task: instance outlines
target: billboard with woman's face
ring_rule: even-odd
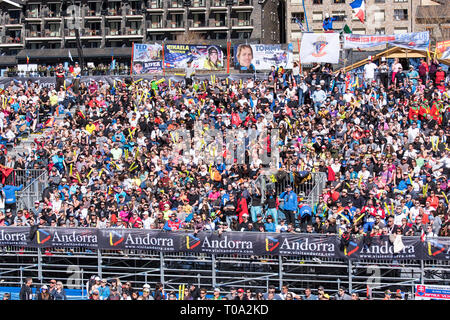
[[[196,69],[207,70],[219,70],[223,68],[223,55],[222,51],[218,46],[210,45],[165,44],[164,50],[165,68],[185,68],[188,62],[192,61],[192,67]]]
[[[244,72],[253,72],[256,70],[270,70],[272,66],[278,67],[282,67],[285,69],[292,69],[292,47],[291,43],[285,50],[282,45],[246,44],[242,44],[234,47],[234,53],[235,69]]]

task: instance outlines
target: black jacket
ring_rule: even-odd
[[[21,287],[21,289],[19,295],[19,299],[22,300],[32,300],[32,291],[31,287],[30,287],[25,284]]]

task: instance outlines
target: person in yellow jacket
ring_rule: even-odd
[[[51,114],[53,115],[58,107],[58,96],[56,90],[52,90],[50,93],[49,100],[49,102],[51,110]]]
[[[95,124],[91,121],[89,121],[89,122],[86,126],[85,128],[87,132],[91,135],[96,129],[96,128]]]

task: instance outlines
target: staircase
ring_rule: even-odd
[[[16,194],[17,200],[17,209],[29,208],[33,208],[34,202],[37,201],[41,201],[43,191],[48,185],[48,170],[43,170],[26,169],[24,170],[16,170],[8,177],[7,184],[19,186],[23,183],[23,189]],[[38,139],[45,135],[53,129],[51,128],[45,128],[39,132],[26,134],[21,138],[18,144],[14,147],[8,148],[8,155],[18,158],[28,155],[33,149],[32,145],[35,139]],[[62,122],[65,116],[65,112],[55,117],[55,124]],[[73,115],[75,112],[75,107],[68,111]]]
[[[20,138],[20,142],[14,147],[8,148],[8,155],[19,157],[23,156],[24,154],[28,154],[33,150],[32,145],[35,139],[39,139],[41,137],[45,135],[53,129],[51,128],[46,128],[36,133],[30,133],[26,135],[22,138]],[[63,121],[66,114],[60,114],[55,117],[55,124]],[[70,112],[73,116],[75,112],[75,107],[65,112]]]
[[[285,191],[287,185],[291,185],[293,187],[293,191],[301,198],[303,202],[307,204],[312,208],[318,203],[321,194],[326,185],[327,179],[327,175],[322,172],[311,172],[307,177],[303,183],[297,185],[287,177],[275,181],[271,179],[272,174],[275,175],[276,171],[264,175],[260,175],[256,182],[256,186],[262,191],[263,199],[264,201],[266,190],[271,189],[275,190],[276,195],[278,196]]]

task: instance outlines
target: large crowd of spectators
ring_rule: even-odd
[[[308,287],[302,290],[291,290],[287,284],[283,284],[279,290],[273,285],[269,285],[266,290],[246,287],[214,288],[211,293],[205,288],[193,283],[185,285],[180,285],[178,291],[166,289],[162,283],[156,283],[153,289],[148,283],[140,287],[133,285],[131,281],[122,281],[118,278],[107,279],[92,275],[86,284],[85,290],[87,294],[87,298],[91,300],[205,300],[251,301],[262,300],[370,300],[374,299],[391,300],[406,300],[408,295],[399,288],[394,292],[389,289],[383,292],[384,298],[378,294],[376,298],[370,291],[364,292],[353,291],[349,292],[345,287],[341,286],[335,291],[327,291],[322,285],[315,289]],[[44,284],[38,288],[33,288],[33,278],[26,278],[19,294],[19,300],[68,300],[63,283],[52,278],[48,284]],[[3,300],[11,300],[10,292],[3,295]]]
[[[255,80],[251,74],[242,81],[218,79],[175,82],[137,79],[107,83],[93,81],[68,87],[59,84],[46,88],[30,82],[13,81],[0,92],[4,102],[0,129],[3,139],[15,138],[20,125],[36,128],[35,115],[39,109],[48,117],[72,109],[74,114],[66,113],[64,121],[45,124],[52,129],[35,140],[28,153],[7,162],[14,169],[44,169],[49,171],[48,186],[33,208],[0,207],[0,226],[20,226],[36,224],[41,226],[160,229],[169,230],[201,230],[339,233],[351,228],[353,233],[420,235],[424,232],[429,236],[449,236],[448,181],[450,166],[448,139],[449,78],[437,61],[422,61],[418,70],[395,62],[367,63],[362,78],[357,79],[341,71],[333,72],[331,66],[317,64],[309,71],[301,72],[297,63],[292,70],[273,69],[263,81]],[[290,179],[290,184],[281,194],[272,188],[263,189],[255,183],[266,168],[249,147],[245,152],[246,163],[211,163],[199,149],[194,130],[199,122],[203,131],[213,129],[224,131],[237,128],[260,135],[267,129],[279,128],[279,172],[270,179]],[[302,172],[325,172],[327,183],[317,203],[310,208],[294,191],[297,186],[291,175]],[[191,151],[179,152],[173,134],[178,128],[188,130],[194,138]]]

